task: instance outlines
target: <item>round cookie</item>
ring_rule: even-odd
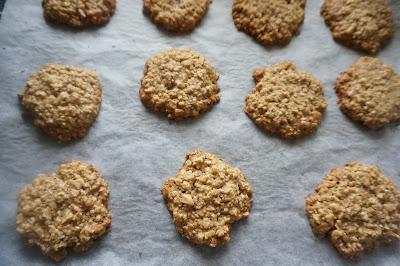
[[[88,165],[78,161],[72,161],[65,164],[61,164],[57,172],[47,175],[39,175],[19,192],[16,220],[16,231],[27,239],[28,244],[38,246],[44,255],[51,257],[54,261],[61,261],[67,254],[67,249],[71,248],[77,252],[85,251],[92,245],[95,240],[106,232],[111,223],[111,216],[108,209],[109,188],[107,183],[93,165]]]
[[[177,229],[182,235],[195,244],[215,247],[226,242],[230,239],[229,235],[232,223],[248,216],[250,212],[252,204],[252,189],[246,178],[240,170],[231,166],[215,155],[198,150],[186,154],[186,161],[176,176],[172,177],[165,182],[161,190],[168,207],[172,215]]]
[[[319,127],[322,114],[327,105],[325,100],[321,83],[307,72],[300,70],[291,62],[284,61],[265,68],[259,68],[254,71],[253,76],[256,86],[246,98],[244,111],[258,126],[267,132],[277,135],[282,138],[287,139],[297,138],[313,132]]]
[[[348,164],[343,168],[333,168],[315,190],[316,194],[307,196],[306,205],[306,211],[312,230],[317,237],[321,238],[329,236],[334,246],[344,257],[354,260],[359,259],[364,252],[378,248],[381,242],[388,243],[400,240],[400,191],[392,181],[381,172],[377,166],[353,162]]]
[[[337,79],[335,85],[336,92],[339,99],[338,103],[342,112],[354,120],[362,123],[370,128],[378,128],[387,124],[400,118],[400,75],[396,74],[394,70],[380,59],[369,57],[360,57],[343,73]]]
[[[152,19],[155,23],[170,31],[180,33],[184,33],[192,31],[201,20],[207,11],[209,6],[212,2],[212,0],[177,0],[173,1],[157,0],[143,0],[144,12],[148,14]]]
[[[172,49],[159,53],[147,61],[145,65],[144,76],[141,82],[140,97],[143,103],[150,108],[156,111],[162,112],[167,114],[168,118],[178,120],[191,117],[196,117],[200,114],[210,109],[220,99],[217,81],[219,77],[215,70],[206,60],[203,56],[195,52],[191,49]]]
[[[330,28],[334,39],[338,42],[350,47],[371,53],[375,53],[393,36],[393,21],[392,12],[390,7],[385,0],[325,0],[321,9],[321,14],[324,18],[326,23]]]
[[[87,26],[93,26],[106,24],[114,13],[116,6],[116,0],[43,0],[42,3],[44,17],[50,21],[68,25],[75,28],[79,28]]]
[[[290,1],[284,0],[233,0],[232,15],[234,23],[237,29],[246,33],[253,37],[260,43],[266,46],[273,45],[285,45],[289,43],[292,38],[298,31],[300,26],[304,19],[306,0],[294,0]]]
[[[34,120],[34,124],[42,129],[45,133],[59,142],[65,142],[80,138],[86,135],[90,127],[97,117],[100,107],[102,91],[100,81],[96,74],[88,69],[65,65],[55,64],[46,64],[37,73],[30,77],[23,93],[19,95],[20,100],[28,114],[32,116]]]

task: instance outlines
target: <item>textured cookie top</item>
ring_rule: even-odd
[[[88,129],[95,120],[100,109],[101,97],[101,85],[99,79],[95,73],[87,69],[64,65],[54,64],[47,64],[35,74],[29,78],[24,92],[19,96],[22,104],[26,109],[29,114],[33,116],[35,125],[39,126],[50,136],[54,138],[59,142],[63,142],[82,137],[86,134]]]
[[[170,31],[181,33],[192,31],[195,27],[201,20],[204,15],[208,9],[208,7],[212,2],[212,0],[175,0],[171,1],[159,0],[143,0],[144,7],[144,11],[149,14],[152,19],[158,24]]]
[[[88,26],[99,25],[107,23],[112,15],[113,15],[116,7],[116,0],[43,0],[42,3],[44,17],[48,20],[68,25],[76,28]]]
[[[203,56],[195,52],[191,49],[171,49],[160,53],[147,61],[144,72],[144,76],[141,82],[140,97],[144,104],[157,111],[166,113],[169,118],[178,120],[189,117],[195,117],[211,108],[220,98],[218,94],[219,90],[217,83],[218,75],[212,66],[206,60]]]
[[[67,248],[72,248],[78,252],[84,251],[92,244],[95,239],[104,234],[111,223],[111,216],[108,210],[109,187],[107,183],[93,165],[87,165],[76,160],[60,165],[58,172],[48,175],[39,175],[28,185],[23,188],[19,194],[16,221],[16,231],[27,238],[29,244],[39,246],[43,254],[57,261],[63,259],[67,254]]]
[[[323,180],[315,190],[316,194],[307,196],[306,206],[306,210],[310,224],[314,233],[319,237],[330,236],[332,242],[339,252],[348,259],[358,259],[364,251],[378,248],[380,241],[387,242],[395,241],[400,239],[400,230],[399,226],[400,218],[400,191],[393,182],[380,171],[378,167],[371,165],[354,162],[348,164],[343,168],[334,168]]]
[[[360,57],[343,73],[337,78],[335,86],[336,92],[339,98],[339,105],[342,111],[355,121],[359,121],[370,128],[378,128],[384,125],[400,118],[400,75],[396,74],[394,70],[380,59],[368,57]]]
[[[385,0],[325,0],[321,9],[321,13],[325,19],[325,21],[330,28],[334,39],[339,42],[351,47],[373,53],[377,52],[381,46],[387,42],[393,36],[393,23],[392,12],[390,7]]]
[[[234,23],[238,30],[245,32],[254,37],[259,42],[264,45],[286,45],[298,31],[300,25],[304,19],[304,9],[306,4],[306,0],[294,0],[290,1],[284,0],[234,0],[232,10],[232,15]]]
[[[198,150],[186,154],[186,161],[176,176],[172,177],[165,182],[162,188],[162,193],[172,214],[174,222],[178,231],[188,239],[196,244],[207,245],[213,247],[226,242],[230,239],[229,233],[230,233],[231,224],[236,221],[248,216],[252,205],[252,189],[246,178],[239,169],[233,167],[223,161],[217,156]]]
[[[324,98],[323,89],[321,83],[308,73],[306,71],[298,70],[294,64],[284,61],[265,68],[259,68],[254,71],[253,77],[257,85],[246,98],[244,111],[255,123],[266,131],[286,139],[299,137],[314,132],[319,126],[322,114],[327,105]]]

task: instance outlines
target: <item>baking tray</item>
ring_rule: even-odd
[[[53,261],[41,255],[38,249],[26,247],[23,240],[15,231],[15,214],[18,191],[38,174],[54,172],[60,163],[75,159],[94,164],[108,182],[111,190],[110,207],[113,218],[111,231],[84,254],[70,254],[60,265],[204,265],[353,265],[340,257],[329,241],[316,239],[311,232],[304,210],[305,198],[332,168],[355,160],[379,165],[384,173],[400,185],[400,132],[399,123],[393,123],[380,130],[368,130],[346,118],[339,110],[333,87],[335,78],[362,54],[335,43],[319,12],[322,1],[308,1],[305,19],[299,34],[285,47],[265,48],[243,33],[237,31],[231,17],[231,0],[215,0],[201,23],[191,34],[181,35],[169,34],[156,26],[142,13],[142,0],[118,0],[116,13],[106,27],[77,30],[46,23],[42,18],[41,0],[13,0],[6,2],[0,23],[0,87],[2,91],[0,99],[0,199],[0,265],[52,265]],[[247,176],[254,189],[254,205],[249,218],[234,225],[229,244],[214,249],[192,245],[177,233],[159,190],[163,181],[177,172],[184,161],[185,153],[198,148],[220,155],[227,162],[241,169]],[[84,66],[97,72],[101,78],[103,87],[103,100],[100,115],[87,136],[79,141],[61,145],[44,136],[35,126],[21,117],[21,109],[16,95],[23,90],[27,78],[43,65],[50,62]],[[290,60],[310,72],[323,83],[328,106],[319,129],[315,134],[296,141],[285,141],[262,132],[242,111],[245,97],[253,87],[252,72],[254,68],[270,65],[281,60]],[[220,74],[221,101],[210,111],[196,119],[174,122],[146,109],[139,99],[138,92],[146,60],[158,52],[173,47],[191,47],[204,55]],[[389,1],[394,11],[396,28],[394,38],[377,56],[400,72],[400,14],[399,1]],[[390,245],[365,256],[358,265],[399,265],[400,257],[398,245]]]

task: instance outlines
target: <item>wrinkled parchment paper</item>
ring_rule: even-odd
[[[335,78],[361,54],[334,42],[319,13],[322,1],[308,0],[305,20],[300,33],[286,48],[265,48],[243,33],[237,31],[231,19],[231,0],[215,0],[199,27],[191,34],[181,36],[165,33],[142,14],[142,0],[118,0],[116,13],[107,26],[88,30],[71,30],[65,27],[48,24],[43,20],[40,0],[7,0],[0,24],[0,233],[0,265],[52,265],[51,261],[41,255],[37,248],[29,248],[15,231],[15,216],[17,193],[39,173],[55,172],[59,164],[73,159],[93,163],[109,183],[111,191],[110,206],[113,218],[111,231],[103,237],[87,252],[80,255],[70,254],[60,265],[152,265],[156,264],[203,265],[328,265],[349,264],[339,256],[329,241],[316,239],[311,232],[304,210],[305,198],[333,166],[341,166],[352,160],[376,164],[400,186],[400,124],[394,123],[380,130],[368,130],[346,118],[339,110],[333,87]],[[177,172],[184,161],[185,153],[198,148],[217,154],[246,174],[254,189],[254,205],[249,219],[234,224],[229,244],[215,249],[193,246],[177,233],[159,190],[163,181]],[[103,100],[100,115],[87,136],[81,140],[68,144],[60,145],[46,137],[31,123],[23,119],[16,95],[23,90],[27,78],[48,61],[87,67],[97,72],[101,76],[103,87]],[[296,141],[288,142],[263,133],[243,112],[244,99],[254,84],[251,76],[254,68],[272,64],[281,60],[291,60],[323,82],[328,106],[317,134]],[[159,51],[172,47],[191,47],[205,55],[220,74],[221,101],[209,112],[196,119],[172,123],[163,116],[147,110],[139,100],[138,91],[145,61]],[[396,26],[395,39],[377,55],[400,72],[400,10],[398,1],[392,0]],[[364,257],[359,265],[399,265],[400,259],[399,245],[384,247]]]

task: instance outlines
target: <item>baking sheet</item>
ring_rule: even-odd
[[[26,247],[15,231],[16,193],[38,173],[49,173],[55,171],[60,163],[74,159],[92,163],[102,172],[111,189],[110,207],[113,217],[112,230],[83,255],[71,254],[60,265],[153,265],[157,264],[198,265],[327,265],[350,264],[340,257],[329,242],[316,239],[311,232],[304,210],[305,198],[333,166],[341,166],[352,160],[378,164],[386,175],[400,185],[400,124],[395,123],[376,131],[368,130],[350,121],[339,111],[333,87],[335,77],[362,54],[335,43],[318,12],[323,1],[308,1],[305,20],[300,34],[285,48],[265,48],[243,33],[237,31],[231,19],[231,0],[215,0],[199,27],[190,35],[173,35],[160,30],[142,13],[142,0],[118,0],[116,13],[106,27],[76,31],[46,23],[43,18],[40,0],[8,0],[0,22],[0,244],[0,265],[51,265],[51,261],[41,255],[38,249]],[[176,231],[159,190],[164,180],[177,172],[184,161],[185,153],[197,148],[218,154],[228,162],[241,169],[247,176],[254,189],[254,205],[249,219],[234,224],[230,243],[215,249],[194,246],[180,236]],[[21,110],[16,95],[22,91],[28,77],[49,61],[87,67],[96,71],[101,76],[103,87],[103,100],[100,115],[87,136],[81,140],[68,144],[60,145],[49,139],[30,123],[21,117]],[[281,60],[291,60],[323,82],[328,106],[317,134],[295,141],[284,141],[263,133],[242,111],[244,99],[254,84],[251,76],[254,68],[272,64]],[[145,61],[156,53],[171,47],[191,47],[205,55],[220,74],[221,100],[211,111],[194,120],[171,122],[164,117],[147,110],[140,102],[138,91]],[[394,10],[396,27],[395,39],[377,55],[400,72],[400,10],[398,0],[389,1]],[[399,245],[384,247],[364,257],[360,265],[398,265],[400,260]]]
[[[1,13],[3,10],[5,2],[5,0],[0,0],[0,19],[1,17]]]

